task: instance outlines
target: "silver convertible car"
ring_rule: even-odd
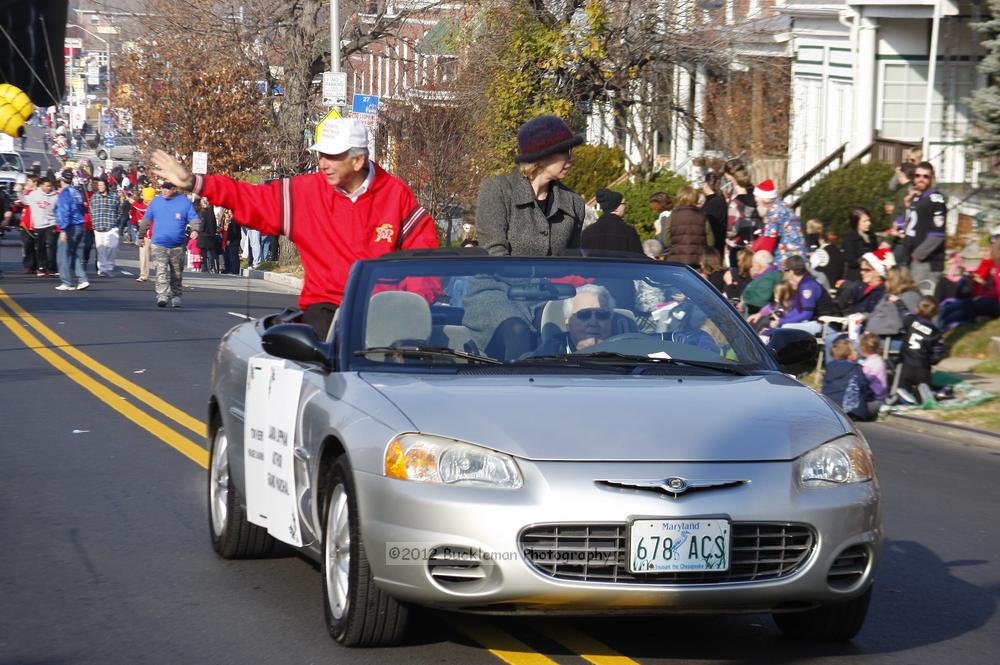
[[[881,539],[879,491],[868,443],[838,407],[794,378],[816,363],[817,343],[803,331],[777,330],[766,346],[726,300],[688,266],[613,257],[512,258],[455,250],[398,253],[353,265],[343,303],[326,339],[288,312],[237,326],[223,337],[214,363],[209,411],[209,511],[212,544],[222,558],[265,557],[280,540],[320,563],[329,634],[345,646],[387,645],[401,640],[411,614],[420,606],[488,614],[551,614],[770,613],[783,634],[813,640],[849,640],[861,627],[867,611]]]

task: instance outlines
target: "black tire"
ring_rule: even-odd
[[[97,151],[96,155],[98,159],[103,161],[107,159],[108,155],[107,151],[103,149],[100,149],[102,150]]]
[[[845,602],[826,605],[802,612],[786,613],[773,613],[773,618],[781,632],[787,637],[799,640],[819,642],[841,642],[851,640],[861,629],[866,617],[872,593],[872,586],[860,596]]]
[[[374,583],[360,533],[356,496],[351,473],[345,456],[341,456],[331,466],[326,477],[326,499],[323,508],[323,527],[322,580],[324,610],[328,632],[338,643],[352,647],[372,647],[397,645],[404,637],[408,616],[408,607],[386,593]],[[336,524],[344,522],[340,512],[345,506],[347,511],[346,519],[349,541],[346,574],[347,590],[340,593],[346,602],[339,602],[335,597],[336,569],[344,567],[330,564],[343,560],[337,549]]]
[[[208,513],[209,531],[213,548],[220,557],[227,559],[259,558],[271,554],[275,541],[264,528],[250,523],[247,519],[243,497],[230,481],[229,467],[228,441],[223,426],[217,425],[211,434],[210,457],[208,472]]]

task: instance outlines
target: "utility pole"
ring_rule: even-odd
[[[339,0],[331,0],[331,24],[330,28],[331,36],[331,71],[337,73],[341,72],[341,49]]]

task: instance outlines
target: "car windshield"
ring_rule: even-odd
[[[390,259],[363,262],[341,316],[340,340],[352,368],[410,371],[414,366],[459,369],[489,365],[494,369],[527,367],[536,370],[627,372],[635,374],[693,372],[743,373],[776,368],[760,341],[717,291],[689,267],[652,261],[587,258],[520,259],[475,256],[470,258]]]
[[[24,169],[22,160],[19,154],[15,153],[0,153],[0,170],[9,171],[14,171],[23,172]]]

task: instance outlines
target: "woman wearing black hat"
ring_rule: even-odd
[[[585,203],[580,196],[561,183],[573,163],[572,149],[585,141],[582,136],[574,134],[562,120],[554,116],[541,116],[525,123],[518,132],[519,153],[515,160],[519,169],[486,180],[481,187],[477,202],[476,226],[479,243],[492,255],[544,256],[556,255],[566,248],[578,248],[585,214]]]
[[[574,134],[561,118],[547,115],[535,118],[522,125],[518,132],[518,154],[514,161],[519,167],[509,173],[490,178],[482,184],[477,201],[476,224],[478,242],[489,254],[497,256],[550,256],[560,254],[563,250],[579,248],[585,212],[584,199],[561,183],[573,163],[572,149],[585,141],[582,136]],[[470,330],[477,345],[491,356],[511,360],[532,351],[535,345],[529,322],[534,319],[530,304],[511,301],[506,294],[510,284],[500,279],[472,279],[463,303],[465,310],[463,322]]]

